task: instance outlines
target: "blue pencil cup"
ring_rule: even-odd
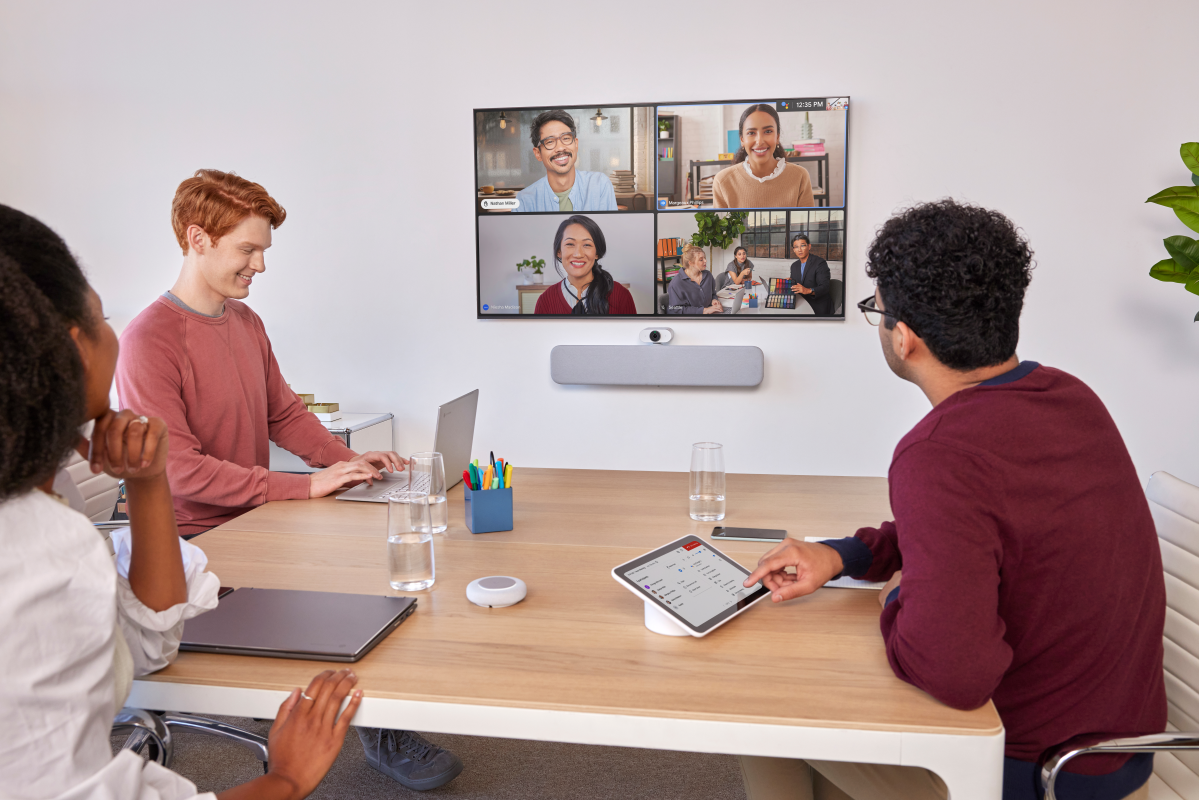
[[[465,510],[465,519],[468,529],[475,534],[513,530],[513,488],[474,491],[468,486],[464,486]]]

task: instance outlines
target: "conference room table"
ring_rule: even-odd
[[[462,484],[448,491],[449,529],[435,538],[436,585],[417,596],[416,612],[353,666],[365,695],[354,724],[427,732],[715,753],[922,766],[940,774],[954,798],[997,800],[1001,797],[1004,729],[992,703],[971,711],[955,710],[893,676],[879,631],[877,591],[830,588],[778,605],[768,598],[703,638],[661,636],[644,627],[644,603],[610,577],[611,568],[689,533],[707,540],[713,524],[689,519],[687,473],[516,468],[514,475],[514,530],[474,535],[464,525]],[[386,505],[326,499],[270,502],[194,539],[223,585],[391,595],[386,547]],[[335,663],[184,652],[166,669],[136,681],[127,705],[192,713],[271,718],[289,691]],[[725,525],[785,529],[794,538],[843,536],[890,518],[886,479],[729,474]],[[495,610],[472,605],[464,594],[471,579],[508,574],[528,583],[528,598],[514,606]],[[751,568],[769,544],[718,540],[714,545]]]

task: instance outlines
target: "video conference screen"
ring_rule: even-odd
[[[475,109],[477,310],[479,318],[549,318],[569,316],[844,319],[847,158],[849,97],[824,97],[637,105]]]

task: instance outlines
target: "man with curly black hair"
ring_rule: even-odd
[[[745,584],[763,580],[776,602],[811,593],[840,574],[882,582],[880,628],[894,674],[954,708],[975,709],[993,700],[1007,734],[1002,778],[1004,800],[1036,798],[1040,762],[1063,749],[1119,736],[1162,732],[1167,720],[1163,673],[1164,581],[1155,528],[1131,458],[1109,413],[1088,386],[1064,372],[1016,357],[1020,314],[1031,275],[1032,251],[1016,227],[999,212],[945,200],[913,207],[885,222],[868,252],[867,274],[877,282],[876,292],[858,306],[878,329],[884,357],[894,374],[919,386],[934,408],[897,445],[888,475],[894,520],[839,540],[812,544],[790,539],[764,556]],[[811,797],[811,787],[828,781],[856,800],[887,797],[945,798],[945,785],[935,774],[920,768],[744,758],[743,771],[749,799]],[[1146,797],[1153,755],[1091,755],[1071,761],[1058,782],[1059,796],[1102,798]]]

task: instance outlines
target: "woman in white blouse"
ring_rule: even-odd
[[[206,571],[203,552],[178,538],[165,466],[169,438],[163,421],[107,408],[118,349],[117,337],[104,319],[101,304],[62,239],[35,219],[0,204],[0,621],[0,797],[18,798],[171,800],[198,796],[194,783],[127,750],[113,758],[109,736],[115,713],[124,705],[133,677],[165,667],[176,655],[184,620],[216,606],[217,578]],[[270,773],[220,795],[225,800],[303,798],[317,786],[334,761],[361,698],[353,672],[342,670],[318,675],[303,692],[296,688],[281,707],[269,737]],[[121,573],[91,523],[54,494],[55,472],[73,448],[90,461],[92,470],[125,479],[131,528],[116,539]],[[95,419],[91,441],[80,438],[79,425]],[[337,708],[348,694],[351,700],[338,719]]]

